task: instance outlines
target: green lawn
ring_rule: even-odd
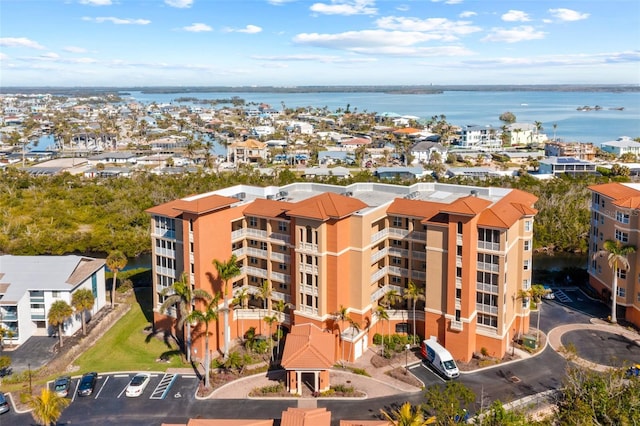
[[[97,343],[78,358],[73,364],[80,367],[78,373],[93,371],[101,372],[116,371],[163,371],[171,367],[185,367],[179,355],[177,347],[173,341],[166,342],[159,338],[150,336],[144,330],[151,325],[149,320],[152,316],[149,298],[139,292],[135,297],[131,298],[132,307]],[[164,354],[170,355],[170,363],[155,362]]]

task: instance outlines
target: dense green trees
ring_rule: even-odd
[[[0,252],[21,255],[84,253],[109,253],[116,249],[131,257],[150,252],[149,217],[145,210],[156,205],[191,194],[211,191],[236,184],[269,185],[283,185],[300,179],[290,169],[284,169],[274,176],[264,176],[252,170],[216,174],[196,173],[177,176],[160,176],[144,173],[137,174],[130,178],[105,180],[83,178],[76,175],[66,174],[50,177],[28,175],[12,168],[0,173]],[[526,175],[519,178],[499,178],[476,181],[465,179],[451,179],[447,182],[488,186],[514,187],[531,192],[540,198],[536,205],[539,212],[535,220],[534,246],[569,251],[586,251],[589,222],[589,209],[590,195],[587,185],[609,181],[609,178],[591,176],[579,177],[567,176],[547,181],[540,181]],[[378,180],[367,169],[345,180],[340,180],[333,176],[317,180],[326,183],[345,184]]]

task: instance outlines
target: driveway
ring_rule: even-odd
[[[29,366],[33,370],[44,366],[54,357],[53,348],[58,341],[57,337],[39,336],[31,336],[25,343],[14,349],[7,346],[0,353],[0,354],[9,356],[12,360],[11,367],[14,373],[28,370]]]

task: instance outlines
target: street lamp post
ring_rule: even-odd
[[[410,344],[406,344],[405,347],[405,369],[409,370],[408,369],[408,353],[410,348]]]

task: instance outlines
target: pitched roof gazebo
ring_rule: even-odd
[[[286,382],[287,390],[294,394],[302,395],[303,374],[313,374],[313,391],[319,393],[330,389],[329,369],[335,364],[335,335],[325,331],[313,324],[301,324],[293,326],[286,339],[281,365],[286,371]]]

